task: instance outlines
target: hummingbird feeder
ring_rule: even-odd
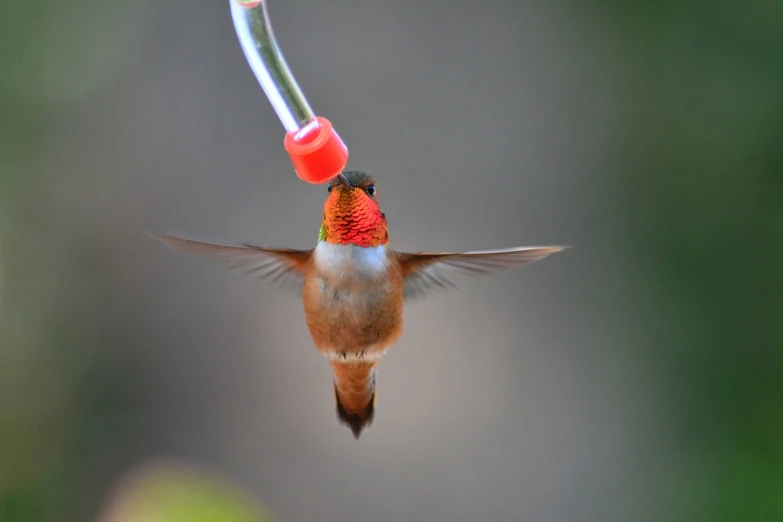
[[[341,172],[348,160],[348,149],[328,119],[315,115],[294,78],[276,42],[269,17],[266,0],[229,0],[233,22],[241,46],[250,67],[286,130],[284,146],[290,156],[297,176],[304,181],[315,184],[329,181]]]

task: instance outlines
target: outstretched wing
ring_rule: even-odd
[[[454,287],[447,277],[449,269],[474,274],[490,274],[513,268],[541,260],[551,254],[559,252],[567,248],[559,246],[548,246],[544,247],[518,247],[506,249],[455,253],[398,253],[405,279],[404,288],[404,299],[415,299],[423,297],[437,290]]]
[[[303,250],[268,248],[246,244],[240,245],[221,244],[182,238],[168,235],[158,237],[162,242],[170,246],[199,256],[206,259],[219,261],[231,268],[242,270],[245,274],[260,278],[268,278],[273,282],[281,284],[301,283],[309,261],[312,250]]]

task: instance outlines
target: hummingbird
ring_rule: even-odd
[[[402,253],[390,248],[387,220],[381,208],[375,180],[364,172],[344,170],[328,183],[328,191],[316,246],[308,250],[263,247],[250,244],[214,243],[166,235],[159,238],[169,246],[243,270],[248,275],[294,284],[300,289],[307,326],[317,349],[328,358],[334,375],[333,390],[339,422],[349,427],[356,439],[373,420],[375,409],[376,369],[381,358],[399,339],[403,330],[403,303],[455,286],[448,278],[449,270],[455,270],[473,274],[488,274],[538,261],[565,248],[560,246],[520,247],[486,251]]]

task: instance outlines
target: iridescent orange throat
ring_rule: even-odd
[[[351,189],[340,186],[336,186],[329,195],[325,203],[323,220],[319,234],[319,241],[325,241],[335,244],[352,244],[363,247],[375,247],[388,244],[389,239],[386,218],[375,201],[362,190],[355,188]]]

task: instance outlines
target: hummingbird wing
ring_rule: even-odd
[[[239,245],[221,244],[182,238],[169,235],[158,236],[163,243],[180,250],[195,254],[205,259],[218,261],[227,265],[231,268],[243,270],[245,275],[252,275],[259,278],[269,278],[276,283],[301,283],[313,250],[302,250],[270,248],[246,244]]]
[[[461,253],[398,253],[405,280],[403,294],[405,299],[418,299],[439,290],[456,287],[447,277],[449,271],[454,270],[472,274],[492,274],[541,260],[551,254],[559,252],[567,248],[559,246],[546,246],[542,247],[516,247],[507,249],[465,252]]]

